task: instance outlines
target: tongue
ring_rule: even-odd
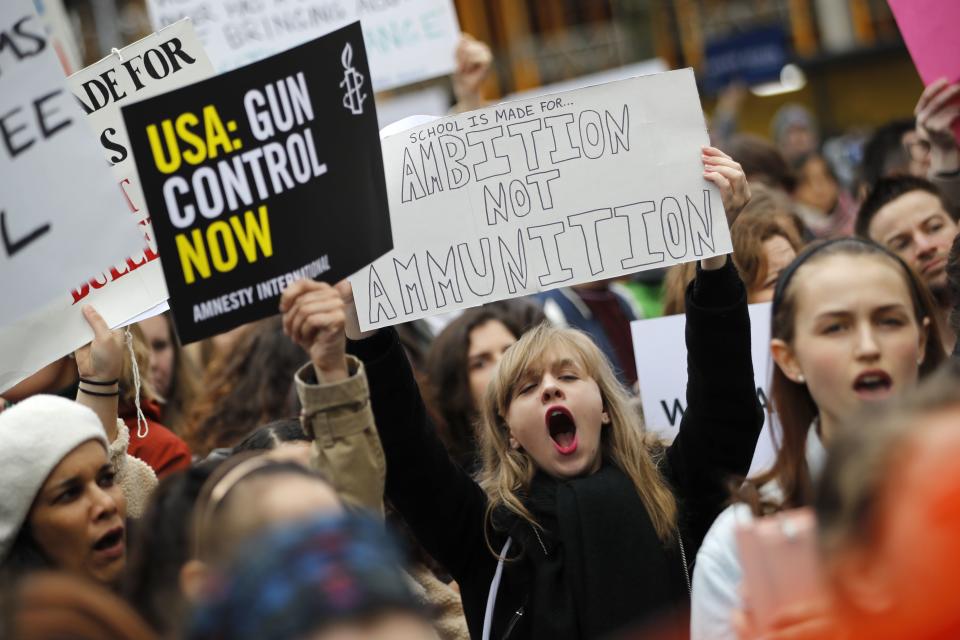
[[[565,431],[554,436],[554,440],[560,447],[565,448],[569,447],[572,443],[574,439],[574,432],[570,431]]]

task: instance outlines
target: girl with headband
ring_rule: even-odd
[[[736,525],[755,517],[813,504],[813,483],[825,460],[825,447],[839,427],[867,405],[898,397],[941,364],[945,357],[935,318],[936,307],[926,288],[900,258],[872,242],[855,238],[842,238],[809,246],[781,273],[774,294],[772,310],[771,350],[775,365],[771,389],[773,409],[782,427],[782,440],[772,469],[745,482],[737,497],[739,502],[728,508],[711,527],[698,554],[693,583],[692,640],[737,638],[733,618],[746,608],[740,589],[742,573],[735,540]]]

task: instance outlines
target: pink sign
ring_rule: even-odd
[[[927,86],[944,77],[953,82],[960,81],[960,38],[957,34],[957,27],[960,23],[960,0],[889,0],[889,4],[898,24],[901,33],[923,82]],[[953,129],[956,136],[960,141],[960,121],[955,121]]]

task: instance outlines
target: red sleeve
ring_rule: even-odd
[[[190,467],[192,456],[189,448],[185,442],[170,430],[154,420],[147,418],[148,431],[145,438],[138,437],[138,430],[136,416],[123,418],[130,431],[130,443],[128,447],[128,454],[144,461],[154,470],[159,478],[175,471],[186,469]]]

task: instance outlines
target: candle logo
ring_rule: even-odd
[[[346,92],[343,99],[343,106],[351,111],[352,114],[358,115],[363,113],[363,102],[367,99],[368,94],[362,92],[361,89],[365,80],[364,76],[355,69],[352,64],[353,52],[352,47],[350,43],[346,43],[341,56],[341,61],[344,68],[344,78],[340,83],[340,87],[345,89]]]

